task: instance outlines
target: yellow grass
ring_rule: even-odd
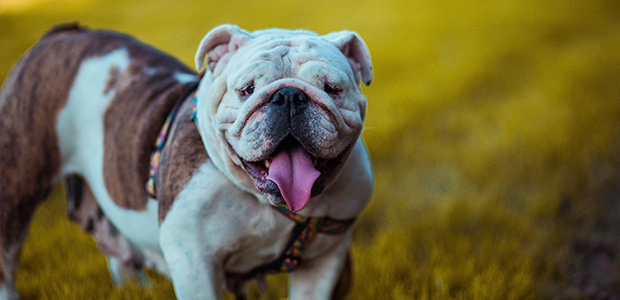
[[[170,53],[190,65],[199,40],[211,28],[222,23],[235,23],[252,30],[268,27],[307,28],[322,33],[343,29],[359,31],[371,50],[375,74],[372,86],[363,89],[370,103],[364,136],[371,153],[376,173],[376,190],[372,201],[355,226],[353,240],[355,283],[348,299],[588,299],[620,294],[620,202],[620,143],[620,5],[613,1],[553,1],[531,0],[448,1],[442,0],[400,1],[237,1],[113,1],[41,0],[24,2],[0,0],[0,81],[5,78],[11,65],[53,24],[75,20],[95,28],[109,28],[127,32]],[[170,299],[173,294],[170,282],[151,272],[154,285],[113,287],[104,257],[97,253],[95,242],[63,217],[64,203],[60,187],[37,213],[22,256],[16,285],[25,299]],[[286,276],[272,277],[269,292],[260,294],[253,287],[250,299],[274,299],[286,297]]]

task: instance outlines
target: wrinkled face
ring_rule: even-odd
[[[200,89],[198,111],[199,125],[202,132],[211,130],[227,156],[221,160],[228,160],[246,173],[257,190],[266,195],[272,204],[287,204],[292,211],[298,211],[305,207],[310,197],[320,194],[339,167],[346,160],[362,129],[366,107],[366,100],[359,90],[360,68],[369,67],[369,62],[359,62],[359,52],[367,49],[353,49],[354,55],[346,56],[339,43],[342,39],[336,41],[305,31],[266,30],[250,34],[241,30],[242,38],[235,41],[235,35],[231,33],[231,39],[214,47],[208,58],[209,73]],[[205,143],[208,149],[213,141],[206,138]],[[204,96],[202,91],[207,85],[209,90]],[[205,116],[200,110],[211,111]],[[352,40],[358,36],[348,33]],[[203,124],[203,118],[210,120]]]

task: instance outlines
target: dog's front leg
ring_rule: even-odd
[[[221,299],[223,295],[223,282],[224,278],[223,263],[224,249],[235,240],[234,227],[231,231],[224,225],[225,218],[230,216],[227,203],[243,196],[239,190],[229,188],[230,183],[210,165],[205,165],[190,181],[179,194],[166,215],[160,226],[160,246],[170,271],[170,276],[178,299]]]
[[[169,216],[162,224],[160,230],[160,243],[164,257],[168,265],[170,272],[170,277],[173,283],[176,296],[179,300],[188,299],[222,299],[223,275],[222,264],[215,253],[209,253],[208,249],[205,249],[204,240],[199,237],[201,230],[195,227],[191,220],[192,216],[185,220]]]
[[[320,256],[301,264],[298,269],[290,273],[289,280],[290,284],[289,299],[295,300],[302,299],[331,299],[333,291],[339,279],[346,261],[348,253],[349,235],[344,236],[320,236],[314,241],[320,246],[325,245],[318,239],[332,239],[337,238],[339,239],[331,249]]]

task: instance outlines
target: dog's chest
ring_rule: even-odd
[[[224,259],[224,267],[227,272],[232,273],[248,273],[258,266],[273,262],[278,259],[290,238],[294,223],[289,220],[282,220],[281,216],[273,215],[277,218],[273,220],[266,219],[256,220],[260,223],[265,223],[270,224],[265,226],[254,226],[255,230],[239,235],[239,239],[229,255]],[[269,215],[268,212],[263,215]],[[273,227],[269,226],[273,223]]]
[[[272,262],[281,256],[293,234],[293,229],[297,224],[274,208],[261,202],[251,194],[241,190],[225,178],[211,163],[207,161],[182,190],[163,221],[161,227],[164,235],[174,231],[174,236],[161,240],[165,249],[168,243],[175,245],[174,255],[182,257],[188,252],[211,253],[222,261],[226,272],[238,274],[246,274],[258,267]],[[331,246],[338,239],[318,233],[316,238],[308,244],[302,260],[311,259]]]

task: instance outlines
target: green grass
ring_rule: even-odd
[[[355,225],[353,239],[355,283],[348,299],[589,299],[620,294],[620,177],[620,5],[613,1],[437,1],[239,1],[198,2],[188,1],[114,1],[40,0],[28,5],[10,5],[0,2],[0,81],[5,77],[11,65],[53,24],[75,20],[95,28],[109,28],[127,32],[170,53],[191,65],[198,42],[209,29],[221,23],[235,23],[252,30],[268,27],[307,28],[322,33],[343,29],[357,30],[370,47],[375,74],[372,86],[363,88],[369,102],[368,116],[363,134],[372,156],[376,179],[374,198]],[[23,253],[16,285],[25,299],[169,299],[173,293],[170,282],[151,272],[155,285],[112,287],[104,258],[96,252],[96,243],[65,218],[60,188],[38,211]],[[260,295],[253,287],[250,299],[286,298],[286,276],[271,277],[270,290]]]

